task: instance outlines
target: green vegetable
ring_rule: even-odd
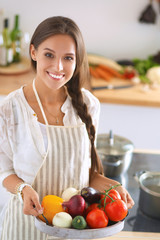
[[[88,226],[87,225],[86,221],[83,216],[77,216],[72,220],[72,224],[73,228],[77,229],[81,229],[79,230],[84,229]]]
[[[150,83],[150,79],[148,78],[144,75],[139,75],[139,77],[142,83]]]
[[[150,81],[146,76],[146,74],[148,70],[149,69],[155,66],[159,66],[159,64],[158,64],[153,60],[153,56],[150,56],[146,59],[141,59],[143,60],[136,58],[137,59],[133,59],[134,67],[137,71],[139,75],[139,77],[142,83],[150,83]]]

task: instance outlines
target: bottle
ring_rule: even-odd
[[[9,30],[8,24],[9,26],[9,21],[6,17],[6,19],[4,19],[4,25],[3,30],[1,35],[0,33],[0,65],[3,66],[7,66],[12,63],[13,59],[13,51],[11,46],[11,42]]]
[[[12,50],[13,48],[13,62],[20,62],[21,58],[21,40],[22,34],[20,29],[19,28],[19,15],[15,15],[14,27],[12,31],[11,32]]]

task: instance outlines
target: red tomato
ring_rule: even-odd
[[[110,202],[110,203],[106,205],[105,210],[106,213],[108,217],[111,221],[117,222],[122,220],[126,217],[128,213],[128,209],[126,204],[123,200],[119,199],[117,199],[113,202]]]
[[[108,218],[103,210],[97,208],[92,210],[87,214],[86,221],[89,227],[93,229],[94,228],[102,228],[107,226],[108,224],[108,220],[109,222]]]
[[[129,72],[125,72],[124,74],[124,77],[127,79],[133,79],[131,78],[135,77],[135,72],[133,71]]]
[[[94,204],[89,205],[85,211],[85,215],[87,215],[91,210],[96,209],[98,209],[96,208],[100,209],[99,206],[100,206],[99,203],[92,203]]]
[[[111,189],[108,194],[113,200],[117,199],[121,199],[121,197],[118,191],[114,189]],[[103,193],[101,196],[101,205],[104,206],[104,199],[105,195]],[[107,204],[112,201],[107,195],[105,201],[106,203]]]

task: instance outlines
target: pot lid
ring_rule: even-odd
[[[143,190],[155,196],[156,196],[160,197],[160,172],[148,172],[144,173],[140,176],[139,181],[141,186]]]
[[[97,137],[97,150],[102,153],[105,154],[114,155],[114,156],[122,154],[122,156],[125,152],[132,151],[134,147],[132,142],[126,138],[117,135],[113,135],[112,131],[111,130],[109,134],[98,134]]]

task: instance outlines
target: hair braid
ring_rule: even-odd
[[[96,171],[101,174],[103,174],[103,168],[100,160],[97,153],[95,146],[95,128],[92,122],[92,119],[88,111],[87,105],[85,103],[83,99],[83,96],[79,86],[80,84],[79,77],[75,77],[77,78],[71,79],[67,85],[68,92],[72,100],[72,104],[75,109],[76,109],[77,113],[81,119],[86,125],[86,127],[91,144],[91,176]]]

